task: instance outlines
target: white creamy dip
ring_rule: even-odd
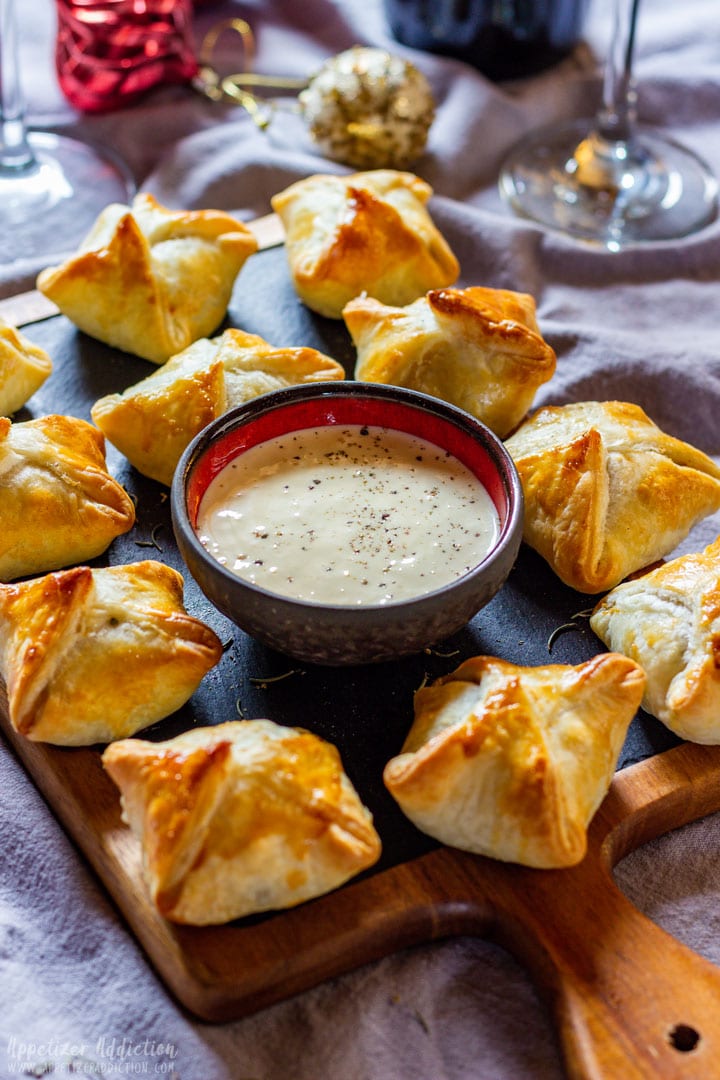
[[[349,605],[382,604],[423,594],[445,585],[475,567],[493,547],[499,534],[499,516],[485,487],[457,458],[431,443],[394,430],[348,424],[307,428],[268,440],[240,454],[212,480],[200,504],[196,530],[202,543],[218,561],[241,577],[278,594],[309,601]]]

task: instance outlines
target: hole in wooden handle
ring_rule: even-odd
[[[669,1033],[669,1041],[673,1048],[680,1052],[689,1052],[694,1050],[700,1042],[701,1037],[699,1032],[691,1026],[686,1024],[677,1024]]]

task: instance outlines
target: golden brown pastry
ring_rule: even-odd
[[[307,731],[282,726],[267,720],[232,721],[190,731],[161,744],[131,739],[114,743],[103,753],[103,764],[121,791],[124,818],[141,841],[146,878],[152,899],[163,916],[177,922],[201,925],[222,923],[255,912],[290,907],[334,889],[378,860],[381,845],[370,816],[345,774],[336,748]]]
[[[79,566],[13,585],[0,585],[0,671],[7,687],[10,720],[17,731],[31,740],[69,746],[89,745],[126,737],[178,710],[196,690],[202,678],[222,657],[222,645],[212,630],[184,611],[182,575],[163,563],[148,561],[97,569]]]
[[[681,556],[632,581],[617,586],[597,605],[590,619],[590,626],[606,645],[638,662],[646,672],[647,682],[643,707],[680,737],[702,744],[720,744],[720,538],[700,553]]]
[[[326,317],[340,319],[345,303],[364,292],[388,304],[406,305],[431,289],[454,284],[460,270],[457,260],[429,215],[426,204],[433,191],[427,183],[411,173],[387,169],[341,176],[318,174],[298,181],[272,198],[272,205],[284,224],[290,272],[299,297],[308,307]]]
[[[502,860],[540,868],[571,866],[584,858],[588,825],[609,787],[626,733],[643,695],[644,677],[641,667],[625,657],[607,653],[576,666],[522,667],[484,655],[465,661],[452,673],[415,693],[415,720],[400,754],[387,763],[384,773],[386,786],[410,820],[422,831],[452,846]]]
[[[135,522],[134,505],[128,494],[107,470],[104,438],[98,430],[84,420],[62,415],[51,415],[13,425],[7,418],[0,418],[0,581],[8,581],[89,560],[103,553],[114,538],[128,531]]]
[[[539,409],[505,444],[517,466],[525,496],[524,540],[542,555],[562,581],[581,592],[596,593],[612,588],[628,575],[659,560],[674,550],[698,521],[720,508],[720,467],[698,449],[661,431],[637,405],[616,401],[588,402]]]
[[[33,344],[19,331],[0,318],[0,415],[9,416],[21,408],[44,382],[52,371],[52,362],[46,351]]]
[[[195,435],[210,422],[235,406],[266,392],[289,385],[344,379],[344,369],[336,361],[309,347],[273,347],[260,337],[235,329],[228,329],[220,337],[196,341],[149,376],[120,394],[111,394],[97,401],[91,409],[92,418],[105,435],[141,473],[170,486],[180,455]]]
[[[159,364],[216,329],[225,315],[235,280],[246,259],[257,250],[257,241],[250,230],[227,213],[215,210],[175,211],[163,207],[150,194],[139,194],[129,206],[114,203],[105,208],[76,253],[60,266],[47,268],[38,277],[37,286],[78,328],[100,341]]]
[[[356,380],[404,386],[446,400],[472,414],[503,439],[525,416],[540,385],[549,380],[556,368],[556,355],[540,334],[535,315],[535,302],[531,296],[500,289],[472,287],[436,289],[404,308],[387,306],[370,297],[358,297],[346,304],[342,315],[357,349]]]

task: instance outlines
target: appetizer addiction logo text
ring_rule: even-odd
[[[147,1039],[139,1041],[102,1035],[93,1043],[66,1041],[52,1038],[45,1041],[25,1041],[12,1037],[8,1038],[6,1049],[8,1075],[39,1078],[47,1076],[149,1077],[170,1076],[176,1075],[177,1047],[172,1043]]]

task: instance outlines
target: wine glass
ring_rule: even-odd
[[[612,40],[604,78],[602,103],[594,120],[574,121],[559,127],[548,127],[527,136],[510,153],[502,165],[499,180],[500,191],[517,213],[558,232],[617,251],[624,247],[688,236],[713,220],[717,211],[717,182],[705,162],[692,151],[650,127],[639,125],[636,119],[636,92],[632,68],[639,0],[616,0]]]
[[[25,104],[20,84],[14,0],[0,0],[0,233],[5,241],[0,247],[0,262],[49,258],[74,250],[85,235],[101,210],[111,202],[127,203],[136,189],[126,166],[109,151],[99,149],[84,141],[51,133],[29,130],[25,121]]]

